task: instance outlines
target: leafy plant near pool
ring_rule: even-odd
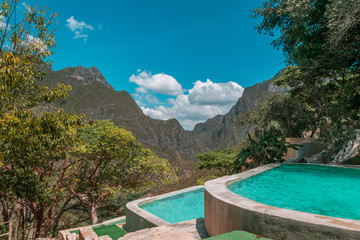
[[[233,172],[238,172],[245,169],[250,168],[256,167],[261,165],[283,161],[282,157],[286,154],[288,148],[297,149],[302,145],[295,144],[291,144],[287,143],[284,136],[273,136],[272,131],[266,132],[262,130],[260,135],[257,140],[249,134],[248,135],[247,143],[245,147],[241,148],[235,159],[233,166]]]

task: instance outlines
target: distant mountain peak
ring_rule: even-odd
[[[104,76],[101,73],[97,67],[90,67],[86,68],[82,66],[79,66],[75,67],[70,67],[66,68],[63,70],[66,76],[72,78],[73,78],[79,81],[80,85],[87,85],[94,82],[99,82],[103,84],[107,87],[111,89],[113,89],[113,87],[106,81]]]

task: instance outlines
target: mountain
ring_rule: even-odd
[[[68,97],[55,103],[52,107],[58,107],[62,108],[69,113],[80,113],[92,116],[97,120],[103,120],[108,119],[127,130],[131,131],[136,138],[146,147],[151,149],[159,155],[168,159],[175,165],[182,169],[190,169],[194,168],[194,156],[201,151],[196,145],[191,136],[190,132],[184,130],[176,119],[165,120],[167,121],[153,119],[145,115],[133,99],[130,94],[124,91],[115,91],[96,68],[84,68],[80,66],[75,68],[68,68],[58,71],[49,71],[42,82],[49,87],[56,86],[58,82],[72,85],[72,90]]]
[[[240,126],[236,124],[238,116],[244,113],[248,110],[255,108],[258,104],[264,102],[267,98],[276,93],[284,93],[289,90],[286,88],[281,88],[274,85],[273,82],[281,76],[284,70],[284,69],[276,74],[272,79],[262,82],[250,87],[245,88],[243,95],[238,100],[228,113],[224,115],[219,115],[209,119],[204,123],[197,124],[192,132],[193,139],[199,144],[204,144],[203,148],[207,151],[218,148],[228,148],[232,147],[246,138],[247,134],[251,129],[247,126]]]
[[[282,72],[280,72],[273,78],[269,80],[255,85],[251,87],[246,88],[243,95],[227,114],[217,116],[208,120],[204,123],[200,123],[196,125],[193,131],[184,130],[176,119],[164,120],[157,120],[145,115],[133,99],[130,94],[124,91],[115,91],[96,67],[86,68],[80,66],[78,67],[71,67],[58,71],[49,71],[46,75],[43,83],[50,87],[56,86],[58,82],[69,84],[73,87],[68,98],[59,101],[53,104],[52,107],[61,108],[70,113],[80,113],[92,116],[97,120],[103,120],[108,119],[127,130],[131,131],[136,138],[146,147],[151,149],[162,157],[169,159],[172,164],[178,166],[185,174],[189,174],[195,165],[195,155],[218,148],[231,147],[244,139],[249,128],[245,126],[236,126],[236,116],[246,111],[255,107],[258,103],[262,102],[269,96],[277,92],[282,92],[286,90],[274,86],[273,81],[280,76]]]

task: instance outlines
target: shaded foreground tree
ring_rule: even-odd
[[[176,183],[177,179],[175,172],[169,165],[166,159],[157,157],[150,149],[143,149],[141,144],[137,142],[131,133],[119,127],[108,121],[98,121],[85,128],[79,137],[81,142],[80,146],[75,154],[81,167],[78,173],[70,180],[75,183],[69,187],[69,191],[75,195],[79,200],[83,204],[90,208],[91,212],[91,216],[93,224],[98,223],[96,208],[108,197],[116,193],[127,193],[148,188],[159,183],[164,184]]]
[[[277,48],[282,49],[287,58],[288,65],[294,65],[288,68],[283,77],[277,80],[276,84],[291,87],[290,95],[308,106],[314,114],[316,126],[320,131],[320,135],[323,141],[327,143],[334,149],[344,141],[352,136],[354,128],[359,128],[360,106],[360,60],[360,1],[334,0],[306,0],[292,1],[268,0],[263,3],[261,7],[255,9],[255,17],[262,17],[262,21],[257,27],[260,33],[265,33],[273,35],[275,30],[279,31],[280,35],[272,44]]]
[[[359,70],[360,48],[360,2],[356,0],[299,0],[295,1],[289,0],[270,0],[263,2],[262,6],[254,10],[254,17],[258,17],[262,18],[262,22],[256,27],[260,33],[265,33],[274,36],[276,30],[280,31],[280,35],[272,43],[274,47],[282,49],[286,56],[289,64],[299,66],[303,72],[310,74],[321,75],[330,75],[337,71],[341,72],[346,69]]]
[[[255,127],[255,131],[256,135],[260,135],[262,130],[273,133],[274,135],[290,137],[303,137],[304,132],[311,131],[311,136],[313,136],[317,129],[315,114],[309,107],[308,105],[293,96],[289,94],[275,94],[267,99],[264,103],[257,105],[256,108],[248,111],[244,114],[240,116],[239,124],[246,124]]]

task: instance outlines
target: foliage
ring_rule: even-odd
[[[210,180],[216,179],[217,178],[222,176],[216,175],[207,175],[209,176],[202,177],[196,180],[196,183],[199,185],[204,185],[205,183],[206,182]]]
[[[18,0],[3,0],[0,6],[0,53],[0,113],[12,110],[18,110],[30,108],[43,101],[50,102],[65,96],[70,87],[69,86],[61,85],[51,90],[39,84],[44,74],[43,68],[51,62],[49,58],[53,53],[52,49],[55,45],[55,41],[53,33],[50,29],[53,24],[56,14],[49,14],[47,8],[38,8],[27,6],[24,12],[18,11],[23,7]]]
[[[157,183],[164,184],[175,182],[177,178],[174,172],[168,165],[167,160],[157,157],[154,153],[147,149],[143,149],[140,143],[138,143],[131,133],[121,128],[114,125],[108,121],[99,121],[87,127],[80,135],[81,145],[75,154],[78,158],[82,165],[75,179],[71,180],[74,184],[69,188],[70,192],[76,196],[81,203],[91,208],[91,212],[93,223],[97,223],[96,207],[102,203],[104,199],[113,194],[120,192],[125,193],[142,189],[152,186]]]
[[[202,169],[206,169],[210,170],[213,169],[217,169],[220,173],[221,175],[230,174],[232,174],[230,170],[234,160],[235,155],[236,155],[232,149],[226,149],[222,150],[215,150],[207,153],[195,155],[200,160],[198,163],[197,168],[201,170]]]
[[[247,124],[255,127],[255,131],[257,134],[263,129],[267,132],[272,132],[276,135],[283,135],[287,137],[302,137],[304,132],[311,130],[314,134],[316,129],[314,114],[308,105],[288,94],[275,94],[267,99],[266,102],[260,104],[254,109],[248,111],[244,114],[240,116],[239,124]]]
[[[250,134],[248,134],[247,145],[240,149],[239,153],[236,155],[233,167],[233,172],[240,172],[244,169],[251,168],[271,163],[281,162],[283,161],[282,157],[286,154],[288,148],[298,149],[300,145],[292,144],[287,143],[284,136],[274,136],[271,131],[266,133],[263,129],[258,139],[254,139]]]
[[[55,114],[47,113],[38,116],[28,110],[12,112],[11,114],[5,113],[0,120],[0,170],[1,174],[0,187],[0,194],[5,197],[11,199],[31,212],[36,222],[36,231],[35,236],[39,236],[45,223],[44,237],[48,233],[54,205],[60,200],[63,188],[64,181],[77,171],[78,167],[76,163],[69,154],[71,147],[75,144],[77,140],[76,136],[82,125],[82,120],[77,116],[68,115],[61,111]]]
[[[262,22],[256,27],[260,33],[264,32],[273,36],[275,30],[280,31],[280,36],[272,43],[276,48],[281,48],[286,55],[289,63],[300,67],[304,72],[318,74],[326,74],[333,71],[359,67],[360,52],[358,50],[360,46],[359,34],[360,34],[360,1],[336,0],[300,0],[296,1],[288,0],[283,1],[277,0],[269,0],[262,3],[262,6],[254,10],[255,17],[262,17]]]
[[[359,62],[360,56],[360,1],[331,0],[310,0],[290,1],[268,0],[259,8],[255,9],[255,16],[262,17],[262,21],[257,27],[259,31],[274,35],[275,30],[280,31],[280,35],[273,43],[274,47],[281,48],[287,57],[288,63],[292,65],[275,84],[292,87],[290,94],[301,102],[308,105],[314,114],[315,124],[320,131],[320,135],[323,141],[329,143],[333,146],[339,146],[342,142],[351,137],[354,128],[359,128],[360,106],[360,73]]]
[[[75,163],[69,154],[70,149],[76,142],[76,135],[83,125],[81,117],[68,115],[61,111],[53,114],[47,112],[36,116],[30,109],[43,102],[52,102],[66,96],[70,86],[60,85],[52,89],[42,86],[41,81],[47,68],[51,63],[51,58],[55,44],[54,34],[56,13],[49,13],[49,9],[45,7],[29,6],[17,0],[3,0],[0,6],[0,173],[0,194],[2,198],[2,213],[9,211],[16,213],[22,238],[34,238],[48,235],[52,221],[56,227],[59,219],[66,209],[70,200],[63,191],[64,180],[76,170]],[[35,224],[35,231],[29,230]],[[56,208],[61,203],[62,207]],[[56,219],[52,218],[56,213]],[[35,235],[29,235],[32,231]]]
[[[360,110],[360,86],[358,83],[359,75],[347,73],[339,77],[335,76],[331,77],[318,76],[308,77],[308,75],[303,73],[299,67],[289,67],[284,73],[282,77],[278,79],[275,83],[279,85],[287,85],[293,88],[289,93],[291,97],[297,99],[308,106],[313,116],[313,125],[317,127],[320,131],[320,136],[323,141],[334,145],[339,145],[347,139],[352,137],[355,128],[359,128]]]

